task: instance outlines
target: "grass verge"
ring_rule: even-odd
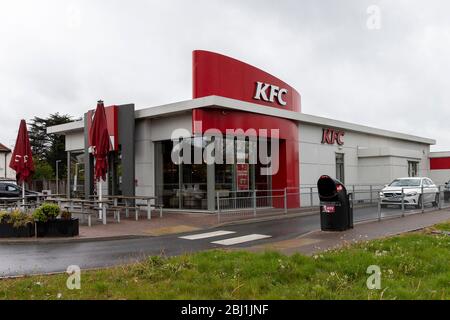
[[[275,252],[253,253],[242,251],[231,252],[217,250],[170,258],[160,257],[151,257],[140,263],[95,271],[81,272],[81,290],[68,290],[66,286],[68,275],[34,276],[22,278],[0,280],[0,299],[450,299],[450,236],[422,232],[367,242],[309,257],[300,255],[286,256]],[[368,277],[367,268],[373,264],[381,268],[381,290],[368,290],[366,283]]]
[[[442,231],[446,231],[450,232],[450,221],[447,222],[435,225],[435,229]]]

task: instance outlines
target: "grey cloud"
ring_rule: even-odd
[[[450,149],[450,141],[448,125],[450,96],[446,80],[450,67],[450,31],[447,15],[450,5],[445,1],[359,1],[258,1],[254,0],[208,1],[67,1],[45,0],[39,2],[22,0],[2,4],[0,8],[0,80],[2,141],[9,143],[14,140],[20,119],[40,116],[59,111],[79,116],[99,98],[114,104],[133,102],[140,108],[191,98],[191,51],[198,48],[217,51],[251,63],[283,79],[298,89],[302,95],[304,112],[438,139],[439,148]],[[382,26],[380,30],[367,30],[367,6],[377,4],[381,8]]]

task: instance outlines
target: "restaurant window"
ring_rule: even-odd
[[[336,153],[336,179],[343,183],[345,183],[345,179],[344,160],[344,154],[342,153]]]
[[[180,165],[173,162],[171,154],[174,143],[170,140],[155,142],[155,168],[156,194],[166,208],[187,209],[196,209],[207,210],[207,167],[205,163],[199,164],[194,164],[194,153],[196,148],[202,148],[202,141],[192,139],[191,152],[191,164],[184,163]]]
[[[408,161],[408,176],[411,177],[417,177],[418,175],[418,162],[414,161]]]
[[[171,140],[155,142],[155,179],[156,195],[162,202],[165,208],[208,210],[208,181],[207,177],[208,171],[206,163],[196,164],[188,164],[184,163],[180,165],[174,163],[171,158],[173,143]],[[258,190],[258,198],[269,198],[272,180],[270,176],[261,174],[261,169],[266,167],[257,160],[257,164],[251,164],[249,160],[255,155],[257,143],[247,139],[239,141],[235,138],[224,139],[223,148],[223,161],[214,165],[215,178],[212,187],[216,196],[219,192],[221,197],[230,198],[244,197],[250,199],[253,190]],[[207,144],[206,138],[196,137],[191,140],[191,163],[194,163],[194,154],[200,147],[203,151]],[[270,143],[268,143],[268,151],[270,156]],[[229,150],[235,150],[227,154],[227,145]],[[244,205],[244,201],[240,200],[240,205]]]

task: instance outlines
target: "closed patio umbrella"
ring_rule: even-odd
[[[25,120],[21,120],[14,150],[11,159],[9,167],[15,171],[16,171],[16,176],[17,182],[22,184],[22,196],[23,198],[22,203],[25,204],[25,182],[30,181],[35,171],[30,142]]]
[[[98,195],[100,202],[102,199],[102,181],[105,181],[108,168],[108,153],[110,150],[110,139],[107,127],[107,120],[103,101],[98,101],[97,106],[90,130],[89,132],[92,150],[92,153],[95,159],[94,179],[98,182]],[[104,222],[105,222],[105,217],[102,217]]]

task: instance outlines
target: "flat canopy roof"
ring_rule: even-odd
[[[397,132],[336,120],[282,109],[262,106],[261,105],[219,96],[210,96],[206,97],[179,102],[137,110],[135,112],[135,119],[156,118],[165,117],[199,108],[214,107],[251,112],[276,117],[288,119],[302,123],[324,126],[380,136],[432,145],[436,144],[436,140]],[[64,124],[47,128],[48,133],[64,134],[84,129],[84,120]]]

